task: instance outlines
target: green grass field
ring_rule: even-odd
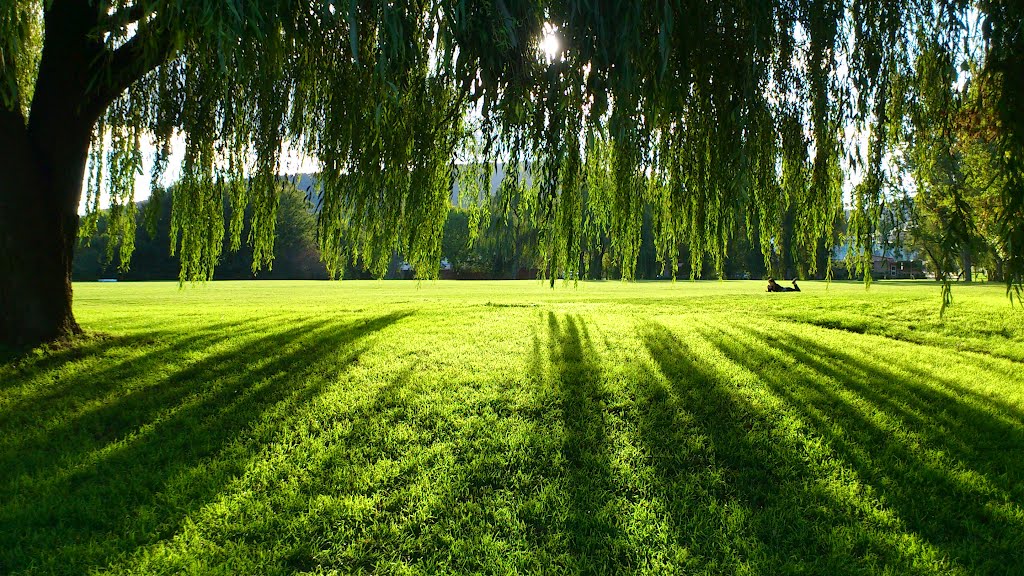
[[[801,294],[765,294],[762,282],[588,283],[550,288],[540,282],[215,283],[179,290],[176,284],[76,284],[76,316],[89,335],[72,343],[0,361],[0,573],[275,574],[310,573],[443,574],[1024,574],[1024,311],[1011,308],[1001,286],[955,286],[953,307],[939,320],[939,289],[934,283],[804,283]]]

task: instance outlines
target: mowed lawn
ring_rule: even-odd
[[[558,283],[554,289],[541,282],[342,282],[217,282],[179,290],[177,283],[75,285],[75,313],[89,335],[69,345],[0,360],[0,574],[276,574],[1024,574],[1024,311],[1011,307],[1001,285],[956,286],[954,306],[941,321],[936,283],[804,283],[800,294],[766,294],[763,282]]]

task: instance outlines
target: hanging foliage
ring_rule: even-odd
[[[998,210],[1008,286],[1020,286],[1024,274],[1024,105],[1019,102],[1024,64],[1024,10],[1016,2],[867,0],[649,0],[630,2],[582,0],[262,0],[258,2],[113,0],[94,3],[100,15],[97,31],[112,52],[126,46],[157,57],[158,67],[126,88],[96,125],[86,187],[84,236],[91,235],[101,197],[110,199],[112,247],[127,264],[132,248],[135,185],[147,140],[154,139],[157,184],[173,138],[184,139],[184,159],[173,199],[172,249],[181,255],[183,281],[211,279],[224,239],[238,249],[245,206],[251,206],[254,267],[272,267],[279,161],[286,149],[306,154],[320,162],[317,241],[333,275],[357,259],[379,275],[398,252],[424,277],[436,276],[453,181],[478,183],[466,197],[483,207],[495,165],[505,166],[501,202],[534,220],[545,274],[568,277],[585,271],[593,245],[610,236],[611,254],[627,278],[637,264],[645,212],[654,228],[658,258],[674,272],[680,247],[688,249],[696,275],[706,262],[721,274],[728,246],[740,229],[759,244],[768,266],[784,248],[814,271],[819,242],[831,236],[844,209],[850,210],[851,263],[868,278],[882,211],[904,176],[893,156],[910,157],[921,200],[941,203],[944,228],[939,272],[946,275],[972,224],[970,206],[961,200],[947,129],[968,51],[981,54],[976,80],[994,86],[1002,189]],[[50,3],[20,0],[0,8],[3,62],[17,60],[19,73],[0,84],[4,106],[31,102],[31,70]],[[557,38],[558,51],[546,54],[540,44],[545,34]],[[784,222],[794,223],[793,246],[782,247]],[[236,216],[224,228],[224,209]]]

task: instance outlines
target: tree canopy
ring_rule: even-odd
[[[913,158],[918,190],[942,199],[936,244],[952,255],[975,238],[972,208],[949,169],[958,122],[980,122],[997,187],[987,205],[996,224],[985,231],[1003,247],[1003,272],[1008,286],[1020,286],[1024,273],[1024,80],[1024,6],[1013,0],[350,0],[190,0],[12,0],[0,7],[1,103],[6,113],[30,120],[39,62],[73,6],[95,11],[89,37],[103,44],[88,68],[92,90],[114,94],[93,130],[82,230],[91,232],[104,192],[111,202],[109,232],[124,240],[134,236],[134,184],[148,137],[155,138],[155,183],[167,164],[169,143],[179,134],[185,141],[180,183],[174,187],[172,233],[184,280],[211,278],[224,244],[237,249],[243,238],[242,208],[223,225],[224,197],[232,207],[252,206],[248,240],[258,265],[271,262],[278,200],[276,177],[284,148],[303,152],[321,163],[317,240],[332,272],[355,258],[382,272],[396,249],[422,274],[436,274],[453,179],[478,182],[468,196],[488,191],[493,165],[505,164],[507,204],[535,221],[545,265],[553,274],[577,272],[588,243],[605,234],[614,259],[627,271],[637,262],[645,210],[649,210],[658,257],[669,262],[685,246],[699,271],[706,260],[721,271],[724,257],[740,230],[759,244],[766,260],[777,250],[785,217],[796,223],[793,249],[813,272],[819,239],[831,235],[848,187],[854,214],[848,229],[862,270],[871,266],[871,244],[890,189],[902,179],[896,158]],[[955,112],[954,101],[966,82],[976,84],[978,114]],[[557,37],[559,50],[549,55],[540,47],[545,35]]]

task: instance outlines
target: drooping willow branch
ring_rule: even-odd
[[[94,154],[88,206],[94,211],[103,186],[120,215],[111,230],[126,239],[141,140],[155,134],[158,166],[166,162],[165,145],[178,133],[186,140],[180,182],[173,191],[173,244],[182,257],[182,280],[210,278],[224,244],[239,247],[244,208],[251,205],[255,266],[272,266],[278,163],[285,147],[315,157],[321,165],[317,238],[333,274],[355,259],[381,274],[397,251],[427,278],[436,274],[452,185],[469,166],[507,166],[503,205],[522,207],[537,229],[543,268],[552,276],[580,273],[596,243],[610,237],[611,253],[628,278],[637,262],[645,217],[655,230],[657,258],[674,271],[679,248],[688,248],[696,275],[706,263],[721,274],[727,249],[740,229],[757,239],[768,265],[785,249],[814,272],[816,250],[832,237],[844,208],[850,208],[853,263],[868,275],[886,192],[902,179],[892,157],[942,146],[923,132],[951,110],[928,103],[957,90],[957,78],[938,73],[931,59],[945,49],[944,66],[955,66],[969,11],[979,9],[988,28],[983,74],[1003,82],[999,130],[1006,186],[1000,211],[1011,281],[1020,284],[1022,271],[1024,113],[1008,94],[1017,77],[1008,72],[1022,59],[1021,10],[1000,2],[830,0],[589,2],[584,0],[338,1],[269,0],[249,3],[206,2],[123,2],[108,10],[106,23],[142,15],[136,33],[151,36],[147,51],[169,45],[174,56],[129,88],[109,110],[94,142],[110,152]],[[971,207],[953,200],[951,239],[965,230]],[[558,34],[562,48],[554,58],[543,54],[538,44],[545,28]],[[124,26],[113,41],[125,55],[139,43]],[[477,181],[476,199],[490,195],[489,168]],[[477,137],[486,143],[468,158],[459,155]],[[123,263],[130,252],[130,241],[120,243]],[[225,208],[234,216],[224,230]],[[793,227],[792,244],[782,237]]]

